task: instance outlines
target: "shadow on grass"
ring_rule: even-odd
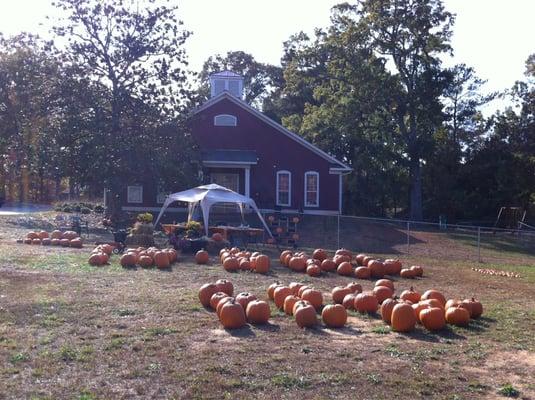
[[[268,323],[260,325],[254,325],[254,328],[261,331],[270,332],[279,332],[281,329],[279,325],[273,324],[269,322]]]
[[[444,339],[451,340],[466,340],[466,337],[456,333],[451,327],[447,326],[445,328],[439,331],[428,331],[424,329],[420,330],[416,330],[412,332],[404,334],[405,333],[399,333],[407,338],[409,338],[433,343],[437,343]]]
[[[247,326],[237,329],[225,329],[226,332],[230,335],[234,337],[239,337],[243,338],[248,337],[255,337],[256,335],[249,325],[245,325]]]

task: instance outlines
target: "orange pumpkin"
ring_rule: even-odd
[[[153,258],[147,255],[140,255],[138,259],[138,262],[141,267],[151,267],[153,264]]]
[[[334,288],[333,289],[331,293],[333,301],[336,304],[341,304],[347,295],[352,293],[351,289],[348,286],[344,287],[338,286]]]
[[[424,309],[420,311],[419,315],[419,319],[423,326],[427,329],[431,331],[441,330],[445,327],[446,323],[444,311],[440,308],[436,307],[430,307]]]
[[[218,291],[216,285],[211,283],[207,283],[207,284],[202,285],[198,293],[199,299],[201,303],[204,307],[209,307],[212,295]]]
[[[328,258],[326,250],[320,249],[315,249],[312,256],[313,258],[318,260],[321,262]]]
[[[283,309],[285,297],[292,295],[292,291],[289,287],[285,286],[278,286],[274,291],[274,300],[275,304],[279,309]]]
[[[377,299],[373,293],[368,292],[364,292],[356,295],[354,305],[355,310],[361,313],[375,313],[377,310],[379,305]]]
[[[384,263],[378,260],[371,260],[367,265],[370,270],[371,276],[371,277],[378,278],[383,278],[383,277],[385,273],[385,268]]]
[[[243,293],[239,293],[235,298],[235,301],[240,304],[243,308],[245,310],[246,310],[249,303],[254,300],[258,300],[256,296],[250,293],[246,292],[241,292]]]
[[[230,297],[225,297],[220,300],[217,305],[216,309],[216,313],[219,318],[220,318],[220,315],[221,309],[225,303],[232,301],[235,302],[235,299],[236,298],[228,296]]]
[[[227,293],[221,292],[217,292],[213,294],[210,299],[210,307],[215,311],[220,300],[226,297],[231,297],[226,294]]]
[[[81,249],[83,246],[84,245],[81,238],[78,237],[78,238],[71,239],[70,243],[69,241],[69,246],[73,247],[77,249]],[[44,238],[40,241],[44,244],[48,243],[49,245],[50,243],[50,239],[48,238]]]
[[[222,307],[220,311],[220,315],[219,319],[223,326],[227,329],[235,329],[240,328],[246,325],[246,316],[243,307],[234,301],[227,301]]]
[[[215,285],[218,292],[223,292],[227,294],[228,296],[232,296],[233,294],[234,288],[232,282],[228,280],[224,279],[220,279],[215,282]]]
[[[380,311],[381,315],[383,321],[389,324],[391,323],[391,316],[393,309],[395,305],[399,304],[398,300],[390,298],[384,301],[381,305]]]
[[[393,330],[397,332],[407,332],[412,331],[415,327],[417,321],[412,308],[409,304],[404,303],[400,303],[395,305],[392,311],[391,318],[391,325]]]
[[[420,293],[416,292],[413,288],[412,285],[409,290],[405,290],[401,293],[400,298],[403,300],[407,300],[413,302],[411,303],[416,303],[420,301],[421,297]]]
[[[369,268],[367,267],[361,266],[363,267],[358,267],[356,268],[354,273],[357,279],[369,279],[371,275],[371,272]]]
[[[268,272],[270,267],[270,260],[268,256],[264,255],[260,255],[256,257],[254,268],[255,266],[255,272],[259,273],[264,274]]]
[[[481,302],[476,300],[475,301],[475,297],[470,299],[466,299],[461,303],[468,304],[470,307],[470,317],[474,319],[476,319],[480,317],[483,313],[483,307]]]
[[[341,305],[342,303],[343,307],[349,310],[353,310],[354,308],[354,303],[356,295],[355,293],[349,293],[351,294],[347,294],[343,299]]]
[[[248,321],[253,324],[264,324],[268,323],[269,319],[271,316],[271,311],[269,306],[267,302],[259,300],[254,300],[249,302],[246,309],[246,316]]]
[[[418,277],[422,277],[423,275],[423,268],[420,266],[411,266],[411,271],[413,271],[414,275],[414,276]]]
[[[352,282],[348,284],[347,283],[346,287],[351,290],[352,293],[361,293],[362,291],[362,286],[356,282]]]
[[[356,257],[356,259],[357,265],[362,266],[364,265],[364,258],[367,256],[364,254],[358,254]]]
[[[352,266],[349,262],[345,261],[341,263],[340,263],[337,269],[337,273],[340,275],[345,276],[350,276],[353,274],[353,270]]]
[[[393,291],[395,290],[394,285],[394,284],[391,280],[387,279],[380,279],[376,281],[375,286],[384,286],[388,287]]]
[[[239,268],[239,262],[237,258],[232,256],[228,256],[223,262],[223,265],[224,269],[228,272],[234,272],[238,270]]]
[[[297,272],[304,272],[306,269],[306,259],[301,257],[297,257],[293,256],[295,257],[290,258],[288,265],[290,269],[291,269]]]
[[[137,262],[137,258],[134,254],[130,253],[126,253],[121,256],[120,261],[121,266],[125,267],[129,267],[134,266]]]
[[[310,304],[305,303],[300,305],[301,301],[300,301],[295,304],[295,308],[293,313],[297,324],[300,328],[311,327],[317,324],[317,320],[316,311],[314,307]]]
[[[195,260],[197,264],[207,264],[209,260],[209,255],[207,251],[205,250],[199,250],[195,255]]]
[[[284,286],[279,282],[275,282],[270,285],[267,290],[268,297],[270,300],[274,300],[274,291],[277,287],[282,286]]]
[[[290,250],[286,250],[281,252],[280,257],[279,259],[281,264],[285,266],[288,266],[286,261],[286,257],[289,256],[291,256],[293,254]]]
[[[310,288],[302,292],[301,299],[310,302],[315,309],[318,310],[320,309],[323,303],[323,297],[322,293],[318,290]]]
[[[331,328],[340,328],[344,326],[347,320],[347,311],[342,305],[338,304],[328,305],[323,308],[322,313],[322,318],[325,325]]]
[[[296,302],[300,301],[300,298],[294,295],[290,295],[285,298],[284,302],[283,307],[284,312],[288,315],[293,315],[293,308]]]
[[[302,295],[305,290],[311,289],[311,287],[304,285],[300,287],[298,291],[298,297],[302,298]]]
[[[439,291],[435,289],[431,289],[424,292],[424,293],[421,298],[422,300],[435,299],[439,301],[442,305],[443,308],[446,304],[446,300],[443,294]]]
[[[416,303],[411,306],[415,315],[416,319],[417,319],[417,323],[421,323],[420,319],[420,312],[424,309],[431,308],[432,306],[427,303],[423,302],[419,302],[417,303]]]
[[[470,316],[469,312],[466,308],[460,307],[451,307],[446,310],[445,314],[445,318],[448,323],[458,326],[465,326],[469,324]]]
[[[93,254],[89,257],[89,261],[88,259],[89,264],[94,266],[98,266],[103,264],[100,254]]]
[[[170,264],[169,263],[169,258],[166,252],[162,251],[159,251],[154,253],[154,264],[155,264],[157,268],[161,269],[168,268]]]
[[[292,282],[288,285],[291,290],[292,290],[292,294],[295,296],[298,296],[299,289],[303,286],[305,285],[299,282]]]
[[[392,298],[394,294],[393,290],[389,287],[385,286],[375,286],[373,290],[373,292],[376,297],[379,304],[380,304],[384,301],[389,298]]]
[[[390,276],[399,275],[401,271],[402,267],[402,263],[398,260],[388,259],[384,261],[385,267],[385,274]]]
[[[307,275],[311,276],[312,277],[317,277],[321,276],[321,268],[318,266],[314,264],[310,264],[312,265],[307,266],[306,271]]]
[[[415,278],[415,274],[413,270],[406,268],[405,268],[400,271],[400,275],[402,278],[411,279]]]
[[[336,270],[337,266],[335,262],[331,259],[326,259],[322,261],[320,267],[323,271],[327,272],[331,272],[335,270]]]

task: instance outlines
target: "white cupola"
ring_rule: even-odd
[[[216,73],[215,73],[210,76],[211,97],[215,97],[224,91],[227,91],[234,96],[240,99],[243,99],[243,77],[240,75],[228,70],[226,70]]]

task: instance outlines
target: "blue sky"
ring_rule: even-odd
[[[230,50],[243,50],[251,53],[260,61],[278,64],[282,51],[282,44],[290,35],[299,31],[312,32],[314,27],[329,25],[329,9],[341,1],[325,0],[272,0],[268,2],[260,0],[183,0],[173,2],[178,3],[186,28],[193,31],[194,35],[188,40],[188,53],[192,70],[200,70],[203,60],[216,53],[224,53]],[[524,63],[528,55],[535,52],[535,25],[532,20],[535,13],[535,0],[444,0],[445,5],[448,10],[457,14],[452,43],[455,53],[453,60],[445,60],[449,64],[463,62],[475,68],[479,76],[488,80],[487,90],[503,90],[511,87],[516,80],[523,79]],[[6,34],[13,34],[24,30],[34,32],[46,33],[46,29],[38,24],[45,21],[44,15],[53,15],[56,11],[47,0],[3,0],[0,16],[0,31]],[[493,107],[502,107],[501,102]]]

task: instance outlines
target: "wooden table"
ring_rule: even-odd
[[[223,237],[223,239],[227,240],[234,235],[249,236],[262,236],[263,232],[263,229],[254,228],[243,226],[209,226],[209,232],[214,233],[220,233]],[[185,230],[186,224],[162,224],[163,232],[169,235],[177,230],[181,231]]]

